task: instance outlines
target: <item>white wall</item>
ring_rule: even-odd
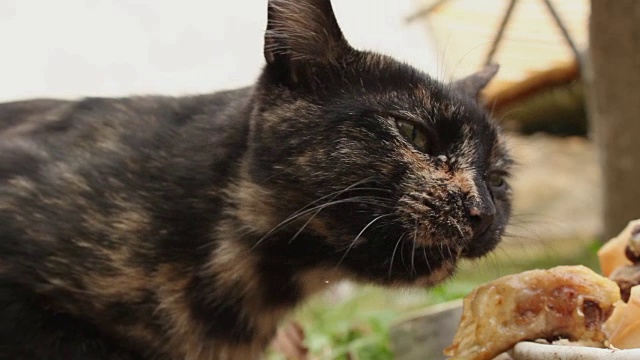
[[[0,101],[37,97],[77,97],[85,95],[116,96],[137,93],[160,93],[173,95],[204,92],[250,84],[257,75],[263,63],[262,50],[263,32],[266,21],[266,0],[110,0],[0,0]],[[335,10],[347,39],[356,47],[378,50],[401,58],[428,72],[434,72],[436,65],[431,43],[424,26],[419,24],[407,27],[402,19],[414,9],[414,0],[333,0]]]

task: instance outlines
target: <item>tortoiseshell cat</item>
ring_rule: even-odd
[[[37,100],[0,104],[0,359],[256,359],[270,341],[281,318],[304,299],[337,279],[350,279],[390,286],[431,286],[451,276],[459,257],[480,257],[496,246],[510,214],[510,189],[504,179],[511,165],[497,126],[476,102],[477,95],[498,69],[495,65],[447,87],[413,68],[382,55],[352,49],[343,38],[328,0],[273,0],[269,2],[264,52],[267,63],[254,87],[190,97],[89,98],[78,101]]]

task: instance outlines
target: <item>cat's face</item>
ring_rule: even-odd
[[[435,284],[450,275],[460,257],[478,257],[493,249],[499,241],[510,215],[511,191],[505,179],[511,163],[496,125],[476,102],[477,93],[495,73],[494,67],[451,87],[442,85],[420,72],[385,56],[353,50],[343,39],[327,0],[310,0],[298,2],[280,0],[270,2],[269,28],[265,53],[268,63],[257,89],[260,105],[253,118],[251,145],[253,157],[250,173],[253,181],[263,187],[277,203],[267,222],[292,242],[321,241],[324,254],[318,257],[325,266],[336,266],[349,271],[357,277],[380,283],[406,283]],[[294,215],[293,219],[280,226],[275,226]]]

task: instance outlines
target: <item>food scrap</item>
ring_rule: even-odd
[[[620,349],[630,349],[640,347],[640,286],[636,286],[631,289],[629,301],[627,303],[621,302],[615,305],[615,309],[609,319],[603,325],[603,331],[606,335],[611,346]]]
[[[583,266],[559,266],[548,270],[532,270],[517,274],[506,276],[481,286],[476,289],[464,299],[462,319],[452,345],[445,349],[445,354],[457,360],[488,360],[508,350],[520,341],[561,336],[573,340],[587,340],[602,343],[606,338],[601,329],[602,324],[613,311],[613,306],[620,298],[619,288],[614,282]]]
[[[583,266],[560,266],[547,270],[532,270],[503,277],[478,287],[464,299],[462,319],[452,344],[443,352],[454,360],[489,360],[513,348],[518,342],[525,341],[565,339],[573,343],[617,349],[640,348],[640,219],[630,222],[620,234],[606,243],[598,252],[600,266],[603,276]]]

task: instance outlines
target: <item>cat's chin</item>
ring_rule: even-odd
[[[443,263],[438,267],[427,272],[423,273],[409,273],[395,274],[391,277],[386,277],[383,279],[377,279],[373,282],[379,285],[391,287],[417,287],[426,288],[435,286],[443,282],[455,275],[457,259],[452,259]]]
[[[444,282],[455,274],[456,268],[456,261],[452,260],[443,264],[439,267],[428,274],[423,275],[411,276],[404,279],[400,278],[396,278],[392,282],[384,284],[388,286],[411,287],[429,288],[435,286]]]
[[[450,278],[455,274],[456,268],[456,263],[454,259],[450,262],[445,263],[438,269],[437,269],[430,274],[422,277],[417,278],[412,285],[419,287],[431,287],[439,284]]]

